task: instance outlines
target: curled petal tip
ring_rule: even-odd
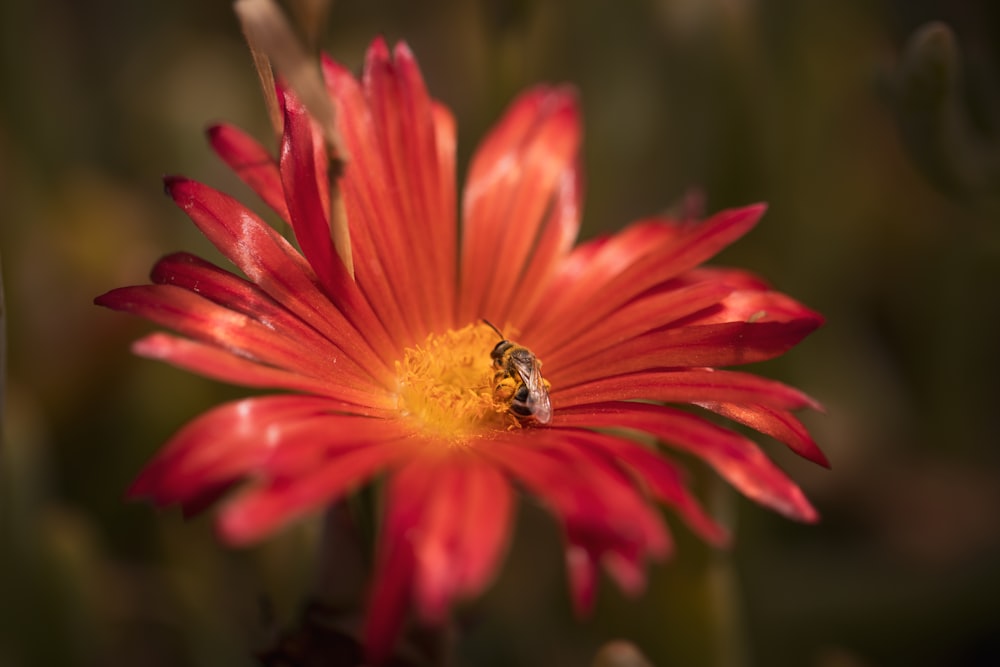
[[[806,498],[801,493],[797,493],[790,503],[785,507],[780,507],[776,508],[780,513],[793,520],[808,524],[817,524],[820,520],[820,516],[818,512]]]
[[[393,54],[396,59],[403,59],[411,61],[415,61],[415,57],[411,49],[405,40],[397,42],[393,50]]]
[[[154,333],[133,342],[131,346],[132,353],[138,356],[154,359],[161,358],[165,358],[165,349],[170,343],[170,337],[162,333]]]
[[[256,527],[255,522],[247,518],[245,513],[232,511],[225,508],[218,516],[215,525],[215,531],[220,540],[231,546],[246,546],[254,542],[261,537],[260,532]]]
[[[385,61],[389,59],[389,49],[385,36],[379,35],[370,44],[366,57],[366,63],[371,64],[376,61]]]

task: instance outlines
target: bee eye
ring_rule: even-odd
[[[512,344],[506,340],[502,340],[496,344],[490,355],[492,359],[497,360],[501,358],[508,348],[512,347]]]

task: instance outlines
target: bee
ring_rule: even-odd
[[[542,425],[551,422],[551,406],[549,394],[550,384],[541,375],[541,363],[531,351],[510,341],[491,323],[485,320],[481,320],[497,333],[501,338],[490,354],[495,371],[494,378],[494,394],[500,401],[509,402],[509,411],[519,418],[525,419],[532,417]]]

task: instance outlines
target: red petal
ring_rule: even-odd
[[[772,359],[788,351],[819,326],[819,320],[803,319],[787,322],[730,323],[689,326],[653,331],[639,336],[619,345],[587,356],[584,362],[568,365],[561,364],[557,352],[546,352],[542,358],[549,362],[546,368],[546,378],[555,386],[570,386],[604,376],[646,371],[661,368],[708,367],[721,367],[746,364]],[[536,350],[546,348],[535,345]]]
[[[298,435],[297,447],[318,450],[326,454],[326,460],[292,476],[279,478],[244,493],[227,504],[220,513],[217,526],[225,540],[234,544],[246,544],[260,539],[302,515],[325,507],[352,488],[359,486],[379,471],[400,458],[407,450],[399,445],[398,441],[371,441],[367,434],[362,434],[360,438],[354,433],[331,429],[331,424],[315,422]],[[330,451],[328,446],[333,439],[340,439],[341,451]],[[349,440],[361,440],[354,448],[346,449]]]
[[[431,479],[419,457],[390,477],[388,482],[387,497],[372,594],[364,630],[364,644],[369,664],[380,665],[389,656],[409,608],[415,579],[416,557],[412,542],[423,509],[419,501],[426,496]]]
[[[695,369],[673,370],[665,369],[607,377],[563,389],[555,383],[551,394],[557,417],[561,410],[575,406],[585,409],[586,405],[615,400],[642,399],[678,403],[695,403],[716,402],[762,404],[779,409],[792,410],[805,407],[820,408],[819,404],[798,390],[778,382],[747,373],[709,369]]]
[[[268,151],[251,137],[235,127],[227,124],[220,124],[209,128],[208,134],[210,143],[214,150],[241,179],[270,207],[286,222],[291,221],[285,199],[285,195],[277,163]]]
[[[284,131],[281,144],[280,171],[293,230],[304,255],[329,293],[336,294],[340,292],[344,283],[350,280],[333,244],[330,229],[328,167],[322,136],[303,105],[289,89],[279,90],[284,108]]]
[[[376,573],[363,633],[363,642],[368,665],[377,666],[386,663],[401,629],[410,605],[415,563],[414,551],[407,544],[395,544],[385,549]]]
[[[480,451],[493,458],[542,500],[564,525],[569,543],[583,548],[595,561],[607,553],[627,554],[638,561],[650,557],[664,557],[671,548],[670,538],[659,516],[638,493],[631,480],[614,459],[580,441],[589,435],[550,429],[537,431],[522,439],[496,440]],[[589,597],[585,563],[571,564],[570,577],[576,599],[583,611]]]
[[[726,530],[714,521],[705,511],[694,496],[688,492],[681,472],[660,454],[633,441],[605,434],[593,432],[584,432],[579,435],[580,441],[602,450],[619,461],[647,488],[652,496],[675,509],[691,529],[706,541],[717,546],[723,546],[728,543],[729,537]]]
[[[819,313],[807,308],[793,299],[779,292],[744,289],[738,289],[730,292],[721,302],[719,308],[707,313],[704,317],[693,318],[690,323],[702,325],[732,322],[750,322],[754,323],[808,321],[814,322],[816,327],[821,326],[825,319]]]
[[[744,405],[729,403],[703,403],[702,407],[775,438],[785,444],[793,451],[805,458],[826,468],[830,467],[829,460],[815,442],[804,425],[788,411],[775,409],[760,405]]]
[[[394,340],[404,346],[418,334],[408,332],[409,323],[404,320],[401,304],[408,298],[407,294],[394,291],[407,288],[413,283],[396,274],[407,269],[405,253],[393,236],[384,239],[385,227],[397,220],[388,209],[391,195],[386,189],[383,169],[366,99],[358,82],[348,70],[325,57],[322,63],[328,90],[336,106],[338,127],[348,153],[348,162],[340,183],[351,234],[357,283],[368,297]]]
[[[325,396],[328,400],[340,402],[342,411],[372,416],[383,416],[395,412],[395,401],[389,393],[365,391],[342,382],[334,383],[326,379],[318,379],[260,364],[212,345],[160,333],[155,333],[133,343],[132,349],[135,354],[149,358],[163,361],[216,380],[249,387],[283,389]]]
[[[156,283],[175,285],[191,291],[220,305],[249,316],[268,328],[300,341],[309,343],[321,355],[329,355],[331,347],[335,357],[347,353],[339,347],[338,341],[327,338],[301,320],[254,285],[203,260],[187,253],[176,253],[160,260],[154,267],[151,278]],[[352,360],[364,369],[366,373],[380,380],[384,386],[395,386],[395,375],[373,355],[367,354],[361,358]],[[368,352],[366,348],[359,349]]]
[[[792,519],[807,522],[816,521],[819,517],[799,488],[765,456],[755,443],[740,435],[712,424],[697,416],[667,407],[647,404],[617,402],[559,414],[560,422],[569,425],[593,428],[632,428],[648,433],[676,447],[686,450],[703,459],[731,484],[748,497]]]
[[[273,447],[278,446],[294,435],[296,426],[304,420],[343,409],[339,402],[319,397],[295,396],[267,396],[246,399],[222,405],[198,417],[174,435],[130,487],[128,494],[131,498],[147,497],[161,505],[184,502],[205,491],[236,480],[253,471],[260,469]]]
[[[570,592],[574,610],[578,616],[586,616],[590,614],[594,606],[598,581],[598,569],[595,557],[588,549],[578,544],[570,543],[566,547],[565,556]]]
[[[531,334],[538,330],[536,346],[555,348],[651,288],[696,267],[742,236],[757,223],[764,211],[763,204],[744,208],[724,211],[703,222],[691,225],[656,220],[634,225],[603,244],[583,273],[568,286],[550,290],[548,297],[540,302],[530,329]],[[558,325],[569,321],[573,326]]]
[[[415,588],[416,602],[425,621],[432,623],[442,623],[450,606],[456,598],[473,595],[481,591],[496,568],[496,562],[509,535],[512,495],[509,483],[493,465],[471,457],[456,456],[425,472],[432,482],[426,487],[427,495],[421,498],[407,497],[406,501],[422,507],[418,530],[414,532],[413,542],[416,558]]]
[[[406,44],[398,44],[391,59],[383,44],[376,42],[369,51],[364,74],[364,84],[390,190],[395,194],[401,218],[394,229],[398,241],[406,239],[408,260],[415,268],[421,284],[416,293],[417,300],[403,304],[412,311],[409,318],[415,322],[423,321],[423,331],[439,331],[453,324],[453,303],[455,291],[455,247],[454,200],[441,200],[443,178],[453,178],[453,173],[442,173],[438,163],[439,145],[435,112],[415,59]]]
[[[568,342],[551,351],[533,344],[532,350],[538,354],[540,359],[555,359],[561,367],[588,364],[589,357],[603,350],[614,348],[621,354],[623,345],[630,349],[628,341],[655,329],[668,326],[681,319],[719,304],[733,290],[725,284],[708,282],[652,293],[624,306],[612,316],[596,324]]]
[[[451,293],[452,310],[454,308],[455,286],[457,267],[457,247],[456,144],[456,122],[450,110],[442,104],[434,102],[433,109],[439,178],[440,219],[438,223],[442,230],[439,237],[440,245],[438,249],[442,262],[446,263],[444,275],[448,282],[446,286]]]
[[[97,304],[135,314],[194,338],[213,344],[228,352],[319,380],[336,378],[339,382],[376,394],[384,391],[373,379],[346,356],[337,354],[337,349],[318,336],[312,337],[300,336],[302,332],[276,330],[243,314],[218,305],[194,293],[172,285],[144,285],[116,289],[97,298]]]
[[[570,253],[579,231],[582,190],[579,169],[575,166],[562,172],[556,190],[555,199],[547,220],[543,223],[537,245],[507,304],[498,314],[498,321],[505,322],[509,321],[515,330],[521,330],[528,314],[543,296],[545,288]]]
[[[165,181],[168,192],[215,246],[251,280],[273,298],[331,340],[336,340],[358,358],[370,347],[391,368],[399,352],[389,341],[381,324],[377,321],[368,304],[351,281],[343,283],[333,302],[319,288],[312,270],[287,241],[235,200],[200,183],[180,178],[170,178]],[[358,330],[366,332],[363,338]]]
[[[338,124],[351,158],[341,184],[358,260],[356,266],[358,283],[371,298],[399,345],[406,346],[424,338],[436,318],[444,317],[442,330],[453,324],[454,270],[454,157],[447,158],[448,144],[454,142],[454,128],[432,107],[425,108],[423,86],[411,57],[397,55],[397,63],[391,63],[384,41],[374,44],[367,58],[364,90],[347,70],[327,59],[323,64],[328,87],[338,109]],[[400,174],[397,167],[408,159],[421,160],[409,173]],[[422,137],[399,155],[402,135]],[[443,213],[438,217],[407,218],[407,211],[416,216],[435,208]],[[433,136],[430,146],[423,143],[429,127]],[[419,110],[406,106],[415,101]],[[424,186],[437,189],[425,193]],[[437,137],[439,131],[451,136]],[[426,172],[426,184],[420,180]]]
[[[564,177],[574,178],[573,169],[580,138],[580,117],[575,97],[570,91],[539,88],[517,99],[473,159],[463,200],[462,298],[459,320],[468,322],[484,316],[502,321],[507,318],[504,312],[541,233],[541,227],[554,203]]]

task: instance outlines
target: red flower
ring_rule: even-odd
[[[152,285],[118,288],[96,299],[99,304],[143,316],[182,335],[153,334],[135,343],[134,351],[227,382],[289,391],[217,406],[182,429],[136,480],[130,494],[194,511],[239,486],[218,511],[218,529],[228,543],[251,543],[329,504],[379,473],[387,474],[385,511],[366,640],[375,657],[385,654],[410,604],[426,622],[440,622],[454,601],[478,594],[492,578],[512,528],[515,484],[543,503],[562,524],[573,600],[581,611],[591,606],[599,563],[628,592],[643,588],[645,561],[667,556],[671,540],[653,501],[669,505],[698,534],[713,544],[725,543],[727,533],[702,510],[677,467],[660,450],[627,437],[642,434],[700,457],[743,494],[795,520],[814,521],[816,513],[797,487],[747,437],[717,424],[710,412],[774,437],[809,459],[825,465],[825,458],[791,410],[817,404],[793,387],[723,367],[770,359],[787,351],[823,322],[816,314],[746,272],[699,266],[752,228],[765,210],[761,205],[722,212],[700,223],[649,218],[618,234],[577,245],[580,193],[576,162],[581,130],[578,106],[570,90],[539,87],[520,96],[475,153],[462,197],[461,242],[455,220],[455,127],[449,111],[428,96],[416,62],[404,44],[391,56],[383,41],[371,46],[360,82],[338,64],[324,60],[323,71],[350,158],[340,183],[349,226],[356,272],[353,277],[336,252],[329,230],[328,164],[320,133],[292,93],[283,89],[284,130],[278,159],[237,129],[223,125],[210,130],[212,146],[294,231],[301,253],[240,203],[198,182],[170,177],[166,191],[245,278],[185,253],[166,256],[152,269]],[[482,319],[499,324],[507,337],[532,352],[511,366],[498,336]],[[552,420],[537,406],[549,393]]]

